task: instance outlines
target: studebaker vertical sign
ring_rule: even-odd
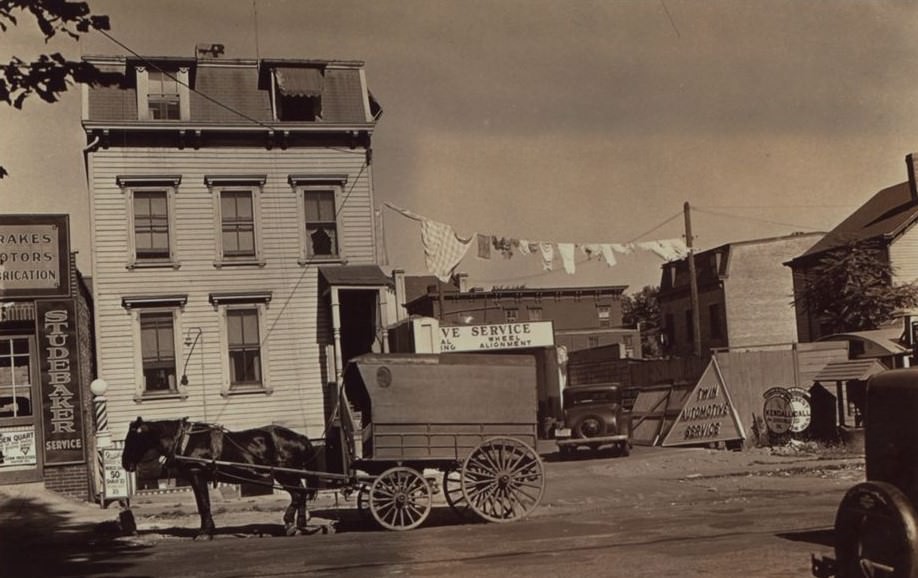
[[[84,463],[83,429],[79,380],[78,351],[75,308],[72,300],[38,300],[36,304],[36,317],[41,376],[41,394],[44,435],[44,465]]]

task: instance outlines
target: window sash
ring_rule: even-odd
[[[256,257],[256,250],[254,206],[253,192],[249,191],[223,191],[221,195],[221,214],[222,246],[224,257]]]
[[[141,344],[141,357],[145,392],[176,391],[176,363],[174,335],[174,320],[171,312],[167,313],[140,313]]]
[[[228,348],[230,379],[230,386],[257,385],[262,385],[261,350],[257,308],[249,309],[231,309],[226,311],[227,340]]]
[[[20,338],[2,337],[0,341],[0,418],[13,418],[31,416],[35,410],[32,395],[31,360],[28,338]]]
[[[331,190],[312,191],[307,189],[304,193],[304,200],[307,241],[307,257],[322,256],[337,256],[339,252],[335,202],[335,192]]]
[[[136,259],[166,259],[170,258],[168,196],[166,191],[135,191],[133,197],[134,235]]]

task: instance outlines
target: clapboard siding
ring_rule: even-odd
[[[890,262],[894,268],[897,281],[904,282],[912,282],[918,279],[918,230],[913,226],[904,233],[898,237],[890,244],[889,248]]]
[[[339,209],[339,240],[342,255],[350,265],[375,263],[375,247],[372,186],[363,151],[331,148],[274,150],[241,147],[201,150],[146,148],[104,148],[90,154],[93,219],[94,277],[98,371],[110,383],[108,412],[114,436],[124,436],[127,424],[139,414],[146,419],[188,418],[221,423],[233,429],[278,422],[315,436],[323,433],[325,415],[322,352],[332,339],[329,316],[321,310],[317,264],[300,265],[299,229],[302,224],[295,193],[287,179],[293,174],[348,174],[342,197],[347,200]],[[187,357],[188,398],[136,402],[133,316],[121,306],[123,296],[187,295],[187,302],[180,316],[181,330],[190,343],[199,329],[202,335],[193,351],[187,343],[176,355],[179,377]],[[208,300],[212,292],[271,291],[272,298],[264,313],[264,365],[273,390],[270,394],[221,395],[223,374],[219,313]],[[126,194],[117,184],[118,176],[177,175],[182,177],[174,198],[174,249],[179,268],[129,269],[129,218]],[[261,194],[259,230],[264,265],[215,267],[217,227],[213,195],[204,182],[207,175],[266,175]]]

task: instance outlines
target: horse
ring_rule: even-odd
[[[306,470],[318,457],[318,450],[307,437],[284,427],[273,425],[232,432],[211,424],[190,422],[186,419],[145,421],[139,416],[130,426],[124,442],[122,465],[127,472],[134,472],[140,463],[158,459],[161,465],[191,483],[202,526],[195,538],[212,539],[215,527],[211,512],[207,483],[220,481],[236,484],[249,481],[272,485],[272,478],[290,494],[291,501],[283,516],[286,535],[305,532],[308,518],[306,502],[316,496],[317,478],[290,472],[251,468],[246,468],[245,464],[302,470]],[[214,461],[231,462],[233,466],[217,465]]]

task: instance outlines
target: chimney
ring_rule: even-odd
[[[916,169],[915,165],[917,153],[911,153],[906,156],[906,161],[909,187],[912,201],[918,201],[918,183],[916,183]]]
[[[469,287],[468,286],[468,273],[457,273],[456,278],[459,292],[464,293],[468,292]]]
[[[405,305],[406,298],[405,277],[405,271],[401,269],[393,269],[391,273],[394,285],[396,305],[396,321],[401,321],[408,317]]]

